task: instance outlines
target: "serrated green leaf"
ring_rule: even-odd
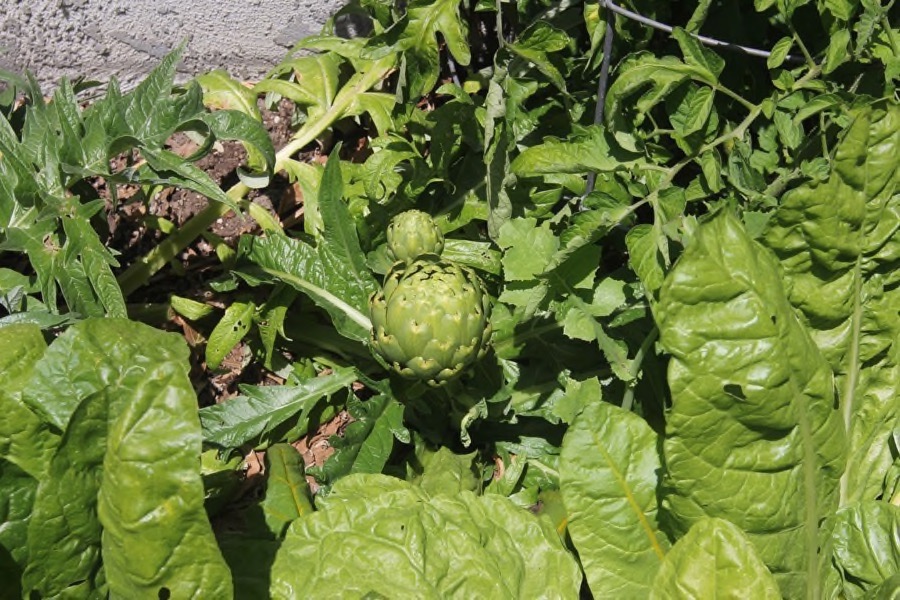
[[[629,252],[629,264],[633,271],[637,274],[649,295],[654,296],[662,285],[665,273],[663,260],[659,250],[658,238],[660,234],[659,230],[650,225],[642,224],[632,228],[626,236],[626,242]]]
[[[698,156],[697,161],[701,168],[703,179],[708,189],[712,192],[719,192],[725,186],[721,175],[723,169],[719,152],[714,148]]]
[[[278,285],[260,310],[260,315],[257,325],[265,353],[264,365],[268,368],[272,369],[272,360],[274,353],[274,348],[277,336],[287,337],[284,330],[284,323],[287,312],[296,297],[297,291],[289,286],[285,285]]]
[[[212,180],[208,174],[173,152],[145,147],[140,147],[141,154],[146,159],[149,169],[140,175],[144,181],[184,188],[200,193],[210,199],[224,204],[237,213],[241,211],[234,200],[225,194],[219,186]]]
[[[566,82],[556,65],[549,59],[548,54],[562,50],[568,45],[569,39],[565,32],[544,21],[537,21],[523,31],[516,42],[506,46],[509,50],[536,66],[561,92],[567,93]]]
[[[261,120],[261,114],[256,102],[257,95],[247,86],[231,77],[225,70],[217,69],[198,76],[195,80],[201,87],[203,91],[203,101],[208,108],[216,110],[237,110],[257,120]]]
[[[340,437],[333,437],[330,441],[335,451],[322,467],[315,469],[315,476],[321,482],[329,484],[351,473],[380,473],[384,468],[394,448],[395,438],[409,442],[409,434],[403,424],[403,406],[390,396],[382,394],[371,398],[363,402],[352,396],[347,403],[347,409],[352,419]]]
[[[669,115],[675,131],[679,136],[686,137],[704,128],[713,108],[715,96],[713,89],[705,86],[695,86],[691,85],[681,102],[678,103],[677,110]]]
[[[248,442],[257,442],[286,421],[295,417],[305,427],[304,421],[320,402],[330,395],[348,387],[355,381],[357,376],[354,369],[338,369],[330,374],[312,378],[296,386],[245,386],[241,388],[242,395],[230,399],[226,402],[200,409],[200,418],[205,442],[226,449],[236,448]]]
[[[830,38],[822,68],[823,74],[828,74],[832,72],[839,66],[849,59],[848,47],[851,37],[850,30],[842,28],[834,32]]]
[[[725,61],[713,51],[705,47],[694,37],[681,28],[677,27],[672,31],[672,36],[676,39],[684,56],[686,64],[697,68],[703,76],[703,80],[710,85],[715,85],[725,66]]]
[[[441,255],[444,258],[491,274],[498,275],[502,273],[501,260],[501,255],[490,243],[471,240],[445,239],[445,245]]]
[[[362,56],[374,59],[382,58],[392,52],[402,52],[404,76],[408,86],[408,96],[413,99],[422,96],[434,87],[438,77],[440,57],[437,36],[439,34],[455,60],[461,65],[467,66],[472,58],[467,38],[467,28],[459,13],[460,0],[412,0],[407,7],[406,14],[392,25],[387,31],[370,39]]]
[[[254,92],[275,92],[309,109],[312,115],[320,115],[331,107],[337,95],[339,87],[340,66],[343,61],[338,55],[331,53],[289,59],[279,65],[279,69],[289,71],[293,74],[292,80],[268,78],[262,80],[254,86]]]
[[[275,152],[272,141],[262,124],[262,121],[237,110],[220,110],[212,113],[207,113],[202,116],[202,121],[207,125],[214,136],[220,140],[238,140],[244,145],[248,152],[248,163],[251,168],[266,175],[270,174],[275,165]]]
[[[785,36],[775,43],[767,60],[767,65],[769,69],[774,69],[781,66],[784,62],[792,47],[794,42],[793,38],[789,36]]]
[[[206,362],[209,369],[217,369],[222,361],[236,344],[240,342],[252,327],[256,306],[253,302],[234,302],[226,309],[225,313],[210,335],[206,346],[205,355]]]
[[[634,152],[639,151],[632,136],[628,132],[631,126],[624,113],[626,109],[636,111],[633,121],[636,126],[643,122],[644,115],[686,81],[692,79],[711,85],[716,85],[716,78],[709,70],[718,66],[713,59],[707,59],[708,65],[697,59],[700,66],[685,63],[672,56],[658,57],[645,52],[640,52],[625,59],[618,69],[618,74],[607,92],[605,108],[606,121],[613,129],[615,138],[624,149]],[[635,101],[631,97],[643,91]],[[703,58],[704,54],[700,53],[698,57]]]
[[[396,95],[377,92],[365,92],[355,96],[354,100],[347,110],[347,116],[356,116],[367,114],[371,118],[377,132],[383,134],[393,129],[393,121],[392,112],[396,102]]]
[[[558,247],[558,240],[547,226],[538,227],[535,218],[520,218],[511,220],[502,226],[499,233],[498,244],[504,251],[502,261],[504,278],[508,281],[525,281],[534,279],[536,275],[542,272]]]
[[[181,58],[184,46],[180,46],[164,57],[160,63],[132,92],[127,95],[127,104],[124,110],[124,117],[133,132],[138,138],[142,138],[150,134],[154,127],[156,118],[160,117],[160,112],[166,105],[172,90],[176,67]]]
[[[351,273],[337,261],[324,262],[317,249],[309,244],[280,235],[274,235],[264,238],[246,236],[241,238],[239,254],[260,267],[267,276],[287,284],[309,296],[316,304],[328,312],[337,330],[344,336],[360,341],[368,339],[371,327],[371,322],[368,315],[368,296],[374,289],[374,279],[364,288],[359,287]]]
[[[612,140],[604,127],[595,126],[588,129],[588,136],[576,138],[572,141],[547,140],[541,144],[526,149],[513,160],[509,168],[515,175],[528,176],[547,174],[603,172],[614,171],[641,164],[641,156],[625,150]]]

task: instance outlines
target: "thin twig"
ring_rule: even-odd
[[[600,0],[600,5],[618,14],[648,26],[668,33],[672,33],[674,27],[649,18],[619,6],[609,0]],[[753,56],[768,58],[772,53],[768,51],[744,46],[692,33],[688,33],[693,37],[702,43],[711,46],[740,51]],[[784,59],[791,62],[801,63],[804,62],[804,58],[788,54]]]
[[[598,125],[603,122],[605,100],[608,84],[609,70],[611,61],[612,47],[614,35],[614,31],[611,19],[607,19],[604,37],[603,56],[599,81],[598,84],[597,102],[594,115],[594,124]],[[582,198],[590,194],[594,189],[596,178],[596,172],[593,171],[588,174],[585,192]]]

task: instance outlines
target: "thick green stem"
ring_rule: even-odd
[[[189,220],[180,228],[129,267],[126,271],[119,276],[118,281],[124,296],[128,296],[137,289],[147,283],[152,276],[172,260],[185,248],[201,235],[221,217],[227,213],[230,209],[222,203],[211,203],[208,207]],[[241,183],[229,190],[228,195],[236,200],[240,199],[249,189]]]

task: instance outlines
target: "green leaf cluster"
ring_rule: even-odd
[[[30,270],[0,269],[0,365],[0,529],[0,571],[18,595],[179,595],[294,597],[312,590],[336,596],[889,598],[898,590],[900,485],[900,291],[900,109],[896,94],[900,35],[888,4],[869,0],[631,3],[629,9],[675,26],[664,33],[610,11],[605,3],[413,1],[407,4],[365,0],[349,5],[250,88],[217,71],[173,91],[174,55],[129,95],[109,86],[106,98],[80,108],[72,85],[22,111],[0,95],[0,213],[3,250],[25,256]],[[369,300],[394,264],[387,223],[410,208],[430,214],[444,239],[443,258],[477,271],[490,304],[490,352],[439,389],[399,377],[370,350]],[[173,336],[124,320],[124,299],[230,208],[247,206],[264,233],[243,235],[234,249],[211,236],[222,258],[212,289],[225,311],[180,296],[167,303],[203,333],[206,367],[216,369],[238,342],[247,342],[245,357],[283,385],[240,386],[238,395],[198,411],[187,375],[188,351]],[[83,186],[91,177],[144,186],[179,185],[219,200],[114,279],[114,253],[104,245],[101,204]],[[250,169],[231,190],[211,189],[202,171],[162,149],[172,132],[185,129],[248,143]],[[282,224],[245,200],[251,186],[267,186],[270,171],[284,173],[303,197],[302,222]],[[276,154],[260,136],[258,100],[295,104],[294,137]],[[344,39],[339,18],[362,18],[364,36]],[[107,161],[123,149],[141,158],[114,173]],[[262,474],[243,482],[243,463],[263,453]],[[329,449],[313,459],[292,449],[299,442]],[[328,153],[323,165],[303,161],[298,152]],[[735,50],[734,43],[767,51],[765,58]],[[730,48],[707,46],[698,34],[732,43]],[[64,332],[48,346],[41,328]],[[218,517],[237,526],[211,534]],[[426,294],[427,310],[443,300]],[[70,313],[58,310],[58,288]]]

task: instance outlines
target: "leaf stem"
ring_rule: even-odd
[[[633,360],[628,374],[632,375],[634,384],[628,385],[623,395],[622,408],[627,411],[631,412],[633,405],[637,377],[642,368],[642,364],[650,349],[656,341],[659,335],[659,330],[655,325],[642,343]]]
[[[723,93],[727,96],[733,99],[739,103],[747,109],[751,111],[756,108],[756,105],[750,102],[738,94],[729,89],[728,87],[715,85],[713,88],[715,90]]]
[[[797,32],[791,21],[789,21],[788,24],[792,33],[792,37],[797,44],[801,51],[805,59],[808,66],[813,67],[816,65],[815,61],[809,52],[806,46],[801,38]]]
[[[858,255],[854,269],[854,301],[853,312],[851,316],[850,355],[845,363],[851,365],[843,386],[840,399],[840,408],[846,434],[849,438],[855,407],[855,395],[858,382],[860,358],[860,342],[862,323],[862,308],[861,304],[862,292],[862,257]],[[839,484],[839,507],[847,504],[849,492],[849,472],[846,468],[841,476]]]

